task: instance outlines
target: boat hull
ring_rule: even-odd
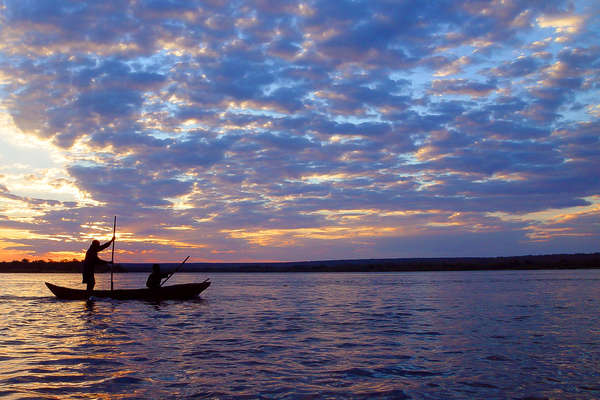
[[[182,300],[195,298],[203,291],[210,286],[211,282],[207,281],[200,283],[196,283],[180,284],[161,287],[157,289],[151,289],[147,288],[137,289],[100,290],[93,290],[91,296],[98,298],[108,298],[122,300],[159,300],[178,299]],[[46,282],[46,286],[56,297],[61,299],[78,300],[89,299],[90,293],[85,290],[68,288],[59,286]]]

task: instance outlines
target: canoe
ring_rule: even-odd
[[[146,300],[191,299],[196,297],[203,291],[210,286],[211,282],[207,280],[201,283],[191,283],[166,286],[155,289],[144,288],[140,289],[95,290],[92,291],[91,296],[98,298],[108,298],[122,300],[128,300],[135,299]],[[86,290],[69,288],[59,286],[46,282],[44,283],[57,298],[63,299],[78,300],[87,299],[90,295]]]

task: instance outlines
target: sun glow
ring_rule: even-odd
[[[266,229],[254,231],[242,230],[222,230],[221,232],[232,238],[245,240],[252,244],[263,246],[283,247],[293,245],[305,240],[345,240],[357,238],[390,236],[397,233],[401,229],[397,227],[353,226],[349,227],[335,226],[325,226],[327,227],[309,228],[279,229]]]

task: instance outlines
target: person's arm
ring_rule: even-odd
[[[114,235],[113,238],[109,241],[99,247],[98,251],[101,251],[105,249],[110,246],[110,245],[115,239]]]

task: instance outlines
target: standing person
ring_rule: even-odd
[[[83,264],[83,272],[82,270],[83,278],[82,283],[86,283],[87,285],[86,291],[91,292],[95,285],[94,271],[97,264],[109,264],[110,262],[103,260],[98,257],[98,252],[103,250],[110,246],[110,245],[115,239],[114,235],[111,240],[102,245],[101,246],[99,240],[93,240],[87,252]]]

